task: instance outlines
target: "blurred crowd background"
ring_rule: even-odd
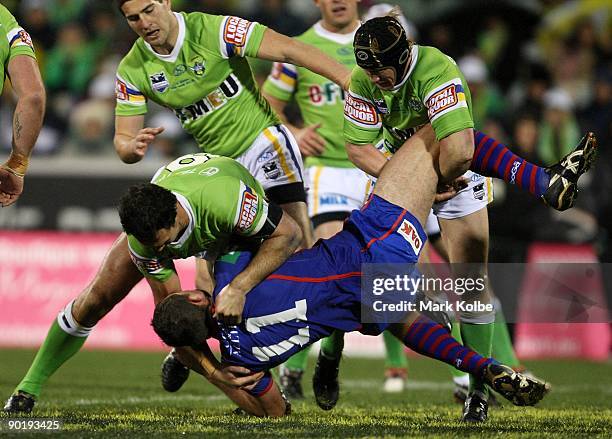
[[[395,0],[410,22],[414,39],[420,44],[436,46],[458,61],[471,89],[476,127],[511,146],[517,153],[538,164],[552,164],[573,148],[585,131],[595,131],[599,140],[599,158],[595,168],[580,181],[583,185],[577,208],[561,214],[548,209],[514,187],[496,183],[496,200],[490,208],[492,246],[491,261],[523,261],[528,244],[534,240],[592,244],[602,261],[612,261],[612,152],[610,148],[612,67],[611,62],[612,3],[608,0],[559,1],[552,0]],[[34,153],[38,157],[68,158],[113,156],[114,78],[119,59],[130,49],[135,37],[111,1],[79,0],[2,0],[32,37],[49,97],[45,124]],[[318,10],[312,0],[173,0],[173,9],[237,15],[260,22],[288,35],[300,34],[318,20]],[[172,158],[197,149],[192,140],[184,134],[174,115],[167,110],[150,107],[148,125],[166,127],[146,160]],[[10,87],[5,87],[0,107],[0,152],[9,152],[13,98]],[[259,81],[263,81],[271,68],[269,64],[258,61],[253,63]],[[378,1],[362,0],[361,8],[364,12]]]

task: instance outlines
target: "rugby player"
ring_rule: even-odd
[[[296,253],[248,294],[241,325],[229,325],[214,318],[213,301],[249,262],[249,252],[235,252],[218,259],[215,268],[217,284],[211,296],[202,291],[181,292],[177,276],[169,264],[155,271],[141,264],[140,268],[150,281],[164,284],[169,294],[157,304],[152,323],[155,330],[168,345],[184,348],[179,355],[181,361],[206,376],[223,364],[238,366],[266,373],[259,381],[246,389],[235,389],[247,402],[240,406],[249,413],[262,416],[283,416],[288,408],[269,371],[299,350],[337,330],[345,332],[358,330],[365,334],[377,335],[389,327],[393,334],[414,350],[476,375],[497,391],[517,405],[533,405],[543,397],[549,387],[545,383],[522,375],[461,345],[448,334],[448,328],[418,313],[410,314],[401,323],[389,324],[385,316],[374,323],[362,322],[362,305],[367,302],[361,294],[362,264],[377,263],[394,264],[416,264],[427,237],[422,226],[428,215],[435,195],[438,178],[436,170],[440,150],[433,129],[428,125],[412,136],[383,169],[372,196],[361,210],[355,210],[347,220],[342,231],[329,239],[320,241],[312,248]],[[182,241],[185,245],[163,248],[156,258],[189,252],[189,243],[197,240],[197,228],[184,227],[184,217],[180,211],[158,214],[159,209],[133,209],[133,196],[129,194],[120,202],[120,214],[126,233],[133,237],[157,236],[153,246]],[[217,363],[204,342],[208,336],[219,338],[221,347],[221,363]],[[160,185],[177,192],[184,177],[169,175]],[[177,198],[166,201],[169,206],[177,206]],[[239,399],[231,392],[234,401]]]
[[[519,158],[504,146],[476,131],[476,147],[469,89],[454,60],[432,47],[419,46],[408,40],[404,29],[394,15],[370,19],[357,30],[354,41],[355,58],[359,67],[353,71],[350,88],[346,101],[344,131],[349,158],[360,168],[371,175],[378,176],[385,165],[387,156],[397,152],[414,130],[424,124],[430,124],[440,145],[439,171],[442,183],[463,176],[470,183],[455,197],[442,203],[434,203],[433,209],[438,218],[451,263],[473,263],[478,267],[473,274],[479,277],[485,276],[488,256],[488,220],[486,206],[492,197],[489,180],[484,176],[493,176],[523,187],[557,210],[564,210],[572,206],[577,192],[577,180],[589,168],[595,154],[595,140],[592,134],[586,135],[574,151],[551,168],[539,168]],[[460,325],[463,342],[485,356],[491,353],[495,311],[462,312]],[[482,380],[472,375],[462,419],[471,422],[481,422],[487,419],[487,388]],[[484,302],[492,302],[488,288],[479,299]],[[384,140],[374,146],[382,133]]]

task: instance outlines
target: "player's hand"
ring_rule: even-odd
[[[299,149],[303,156],[317,156],[323,153],[325,148],[325,140],[318,134],[316,130],[321,127],[321,123],[308,126],[301,129],[296,133],[296,140],[298,141]]]
[[[238,366],[222,365],[221,368],[215,369],[209,379],[232,387],[248,389],[255,385],[264,376],[264,372],[253,372],[246,368]]]
[[[0,204],[3,208],[9,206],[17,200],[23,191],[24,182],[24,178],[13,173],[4,166],[0,166]]]
[[[242,312],[244,308],[246,292],[240,290],[230,284],[226,285],[217,296],[215,303],[215,310],[214,317],[226,325],[237,325],[241,322]]]
[[[128,147],[131,153],[137,159],[134,161],[140,161],[144,156],[150,144],[155,140],[156,136],[164,131],[164,127],[157,127],[153,128],[149,127],[145,127],[139,131],[137,135],[130,141]]]
[[[448,183],[442,183],[438,185],[436,194],[434,200],[435,203],[446,201],[451,199],[455,197],[461,190],[465,189],[468,185],[468,179],[464,177],[458,177],[458,178]]]

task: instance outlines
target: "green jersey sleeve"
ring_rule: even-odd
[[[219,22],[219,39],[221,55],[225,58],[230,58],[234,56],[247,57],[256,57],[267,27],[256,22],[252,22],[242,18],[234,16],[221,16]]]
[[[132,116],[143,115],[147,113],[147,100],[145,96],[131,78],[135,69],[129,65],[133,61],[124,59],[118,68],[117,72],[115,88],[116,98],[116,105],[115,114],[119,116]]]
[[[262,194],[242,180],[235,178],[226,177],[215,182],[218,187],[219,193],[223,196],[210,197],[209,202],[208,211],[214,214],[215,218],[208,219],[210,225],[212,220],[217,222],[219,232],[230,234],[235,234],[241,236],[254,236],[263,228],[268,216],[268,203]]]
[[[4,6],[0,5],[0,27],[1,31],[4,35],[5,39],[2,43],[3,53],[4,54],[3,61],[5,67],[9,60],[18,55],[26,55],[35,58],[34,47],[30,36],[17,22],[13,15]]]
[[[138,269],[145,277],[154,279],[163,282],[169,279],[176,271],[172,258],[158,255],[153,249],[142,244],[132,235],[128,235],[128,244],[131,259]]]
[[[298,75],[297,69],[294,65],[276,62],[274,63],[270,74],[267,78],[263,85],[263,91],[273,97],[285,102],[289,102],[296,90]]]
[[[345,141],[357,145],[374,144],[381,135],[382,127],[382,120],[372,97],[370,82],[361,69],[355,68],[352,73],[349,91],[346,96],[344,107],[344,133]]]
[[[454,133],[467,128],[473,128],[474,124],[470,106],[471,106],[469,90],[463,76],[452,58],[445,56],[446,68],[438,75],[434,76],[424,83],[422,99],[426,109],[428,117],[436,134],[436,139],[440,140]]]

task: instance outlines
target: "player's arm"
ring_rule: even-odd
[[[356,166],[371,176],[378,177],[384,166],[388,162],[384,154],[377,149],[372,144],[358,145],[350,143],[346,143],[345,147],[350,161]]]
[[[312,46],[278,33],[271,29],[267,28],[257,54],[258,58],[274,61],[282,62],[304,67],[313,72],[325,77],[339,85],[344,89],[348,89],[351,72],[344,66],[316,48]]]
[[[114,145],[117,153],[122,161],[129,164],[138,162],[143,158],[149,146],[154,140],[156,136],[163,132],[164,127],[144,127],[144,115],[125,116],[119,115],[115,115],[115,126]]]
[[[301,128],[289,123],[284,113],[284,111],[287,105],[287,102],[271,95],[263,90],[262,94],[279,117],[285,126],[287,126],[297,140],[300,151],[304,156],[314,156],[319,155],[325,150],[325,140],[318,134],[316,130],[321,127],[320,123]]]
[[[264,372],[253,373],[248,369],[238,366],[222,366],[210,351],[206,352],[207,344],[202,350],[189,347],[177,349],[179,361],[191,369],[207,378],[210,382],[221,390],[230,399],[249,414],[262,417],[264,416],[275,417],[283,416],[286,412],[286,403],[275,384],[261,396],[255,396],[248,391],[253,385],[258,383],[264,376]],[[225,373],[236,377],[233,383],[227,383],[217,377],[221,373]],[[207,371],[209,361],[215,364],[215,370]],[[240,374],[246,374],[244,376],[235,376]]]
[[[274,228],[273,232],[264,239],[255,255],[243,271],[238,274],[228,285],[223,288],[217,297],[215,316],[228,324],[236,324],[240,323],[247,293],[281,265],[298,247],[302,239],[302,232],[298,225],[288,214],[283,212],[279,207],[271,204],[269,208],[280,212],[280,221],[275,222],[270,215],[266,218],[267,227]]]
[[[448,182],[453,180],[465,173],[469,169],[474,152],[474,137],[472,128],[467,128],[451,134],[440,140],[440,153],[439,160],[440,172],[442,180]]]
[[[30,156],[41,129],[45,110],[46,96],[44,87],[36,60],[32,56],[18,55],[10,59],[8,63],[8,73],[13,88],[17,96],[17,102],[13,118],[12,129],[13,133],[12,142],[12,150],[8,160],[0,168],[0,202],[1,206],[7,206],[15,202],[23,191],[23,178],[27,170]]]

